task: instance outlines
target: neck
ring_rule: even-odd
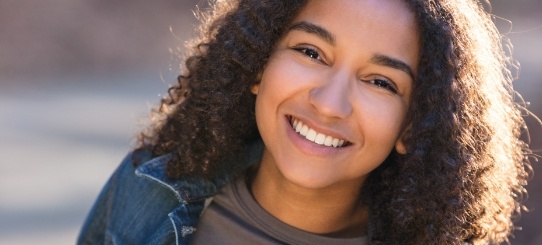
[[[335,237],[357,237],[366,234],[367,218],[367,213],[366,208],[361,205],[359,199],[361,183],[344,183],[335,185],[330,187],[314,189],[309,188],[305,188],[289,181],[284,177],[272,162],[265,161],[265,156],[256,172],[250,188],[255,199],[262,208],[278,219],[287,224],[302,230],[312,233]]]

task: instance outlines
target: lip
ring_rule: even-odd
[[[308,140],[304,137],[297,133],[290,124],[290,120],[291,116],[287,115],[289,116],[285,116],[286,131],[288,136],[293,143],[294,146],[304,153],[308,155],[319,156],[323,157],[336,155],[346,151],[349,151],[352,147],[352,143],[348,143],[348,144],[342,147],[331,147],[317,144]],[[325,129],[318,127],[311,123],[297,117],[294,117],[315,130],[321,133],[337,138],[346,140],[346,137],[337,134]]]

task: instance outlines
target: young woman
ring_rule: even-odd
[[[79,244],[382,244],[496,244],[507,241],[514,228],[512,221],[519,214],[529,166],[527,158],[528,147],[519,138],[524,123],[512,95],[511,76],[506,67],[510,61],[504,54],[498,32],[480,3],[473,0],[307,0],[225,0],[214,3],[186,60],[186,70],[156,111],[155,124],[142,134],[139,146],[127,157],[102,191],[79,237]]]

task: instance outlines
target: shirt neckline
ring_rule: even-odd
[[[270,236],[290,244],[310,245],[314,244],[339,245],[363,245],[367,244],[367,237],[365,236],[350,238],[336,238],[328,237],[308,232],[289,225],[281,221],[273,216],[261,207],[256,201],[248,189],[246,181],[246,175],[242,175],[233,182],[230,186],[235,200],[239,205],[244,213],[258,226],[258,228]]]

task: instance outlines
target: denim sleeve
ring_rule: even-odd
[[[135,168],[132,163],[132,154],[129,154],[113,174],[100,193],[85,222],[79,235],[77,244],[175,244],[175,231],[167,214],[180,204],[173,193],[155,182],[139,177],[135,173]]]

